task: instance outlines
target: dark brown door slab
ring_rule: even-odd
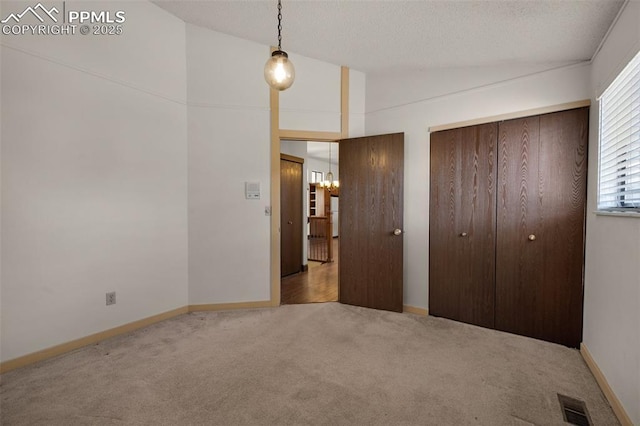
[[[300,272],[302,265],[303,249],[302,245],[303,235],[303,208],[302,200],[303,192],[302,175],[303,165],[299,162],[281,159],[281,177],[280,181],[281,187],[281,276],[285,276]]]
[[[582,327],[584,236],[584,225],[586,186],[586,150],[588,135],[588,108],[584,108],[502,122],[499,127],[497,234],[496,257],[497,266],[496,281],[496,328],[515,333],[575,347],[581,342]]]
[[[394,134],[341,140],[339,144],[340,171],[339,248],[339,300],[343,303],[378,309],[403,312],[403,180],[404,134]]]
[[[430,135],[430,166],[429,285],[429,314],[487,327],[494,327],[495,275],[495,200],[497,123],[436,132]]]

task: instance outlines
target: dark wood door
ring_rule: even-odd
[[[303,248],[302,244],[303,236],[303,206],[302,202],[303,190],[302,170],[303,166],[301,162],[281,158],[281,235],[281,276],[287,276],[301,271],[303,260]]]
[[[339,247],[339,298],[342,303],[378,309],[403,312],[403,200],[404,133],[394,134],[341,140],[339,144],[340,172]]]
[[[495,202],[497,122],[483,125],[436,132],[430,135],[430,166],[429,285],[429,314],[487,327],[494,327],[495,275]]]
[[[579,109],[502,122],[499,126],[497,231],[496,258],[496,328],[502,330],[575,347],[580,345],[582,330],[584,226],[586,187],[586,150],[588,135],[588,108]]]

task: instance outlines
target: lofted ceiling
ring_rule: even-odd
[[[338,65],[345,65],[372,75],[419,71],[434,68],[536,64],[563,64],[591,60],[624,2],[620,0],[451,0],[443,1],[421,0],[415,1],[393,0],[283,0],[283,50],[292,52]],[[186,22],[266,45],[277,45],[277,0],[194,1],[186,0],[158,0],[153,2]]]

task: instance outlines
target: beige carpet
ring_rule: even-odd
[[[557,397],[557,392],[585,401],[595,425],[617,425],[617,421],[578,352],[565,347],[436,318],[376,311],[332,303],[289,306],[272,309],[188,314],[54,359],[2,375],[0,389],[0,416],[2,425],[414,425],[563,425],[563,420]]]

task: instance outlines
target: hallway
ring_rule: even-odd
[[[310,261],[308,271],[288,276],[281,279],[281,304],[297,304],[327,302],[333,302],[338,301],[338,261],[339,255],[338,248],[339,246],[337,237],[333,241],[334,262],[328,263],[323,263]]]

